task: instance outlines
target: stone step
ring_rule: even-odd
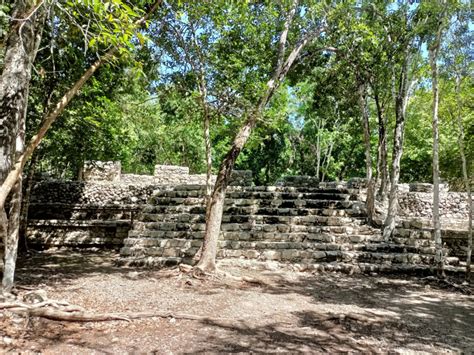
[[[282,250],[287,249],[310,250],[322,250],[326,251],[339,250],[343,251],[362,250],[357,244],[342,244],[322,242],[293,240],[275,241],[256,240],[252,241],[230,240],[220,240],[218,243],[220,249],[239,249],[246,250],[250,249],[255,250]],[[175,247],[184,247],[188,248],[193,247],[199,247],[203,240],[180,238],[167,239],[161,238],[138,238],[129,238],[125,241],[124,246],[129,246],[164,247],[168,248]]]
[[[364,251],[372,252],[395,253],[412,253],[429,254],[434,255],[436,250],[433,242],[423,241],[419,243],[412,243],[416,245],[410,245],[403,243],[388,243],[384,242],[380,243],[366,243],[360,248],[357,250]],[[417,240],[413,240],[414,242],[418,242]]]
[[[342,272],[350,274],[359,273],[395,273],[432,275],[436,273],[436,269],[433,265],[417,264],[404,264],[374,263],[358,263],[336,262],[318,262],[316,263],[299,265],[299,269],[302,271],[336,272]],[[464,269],[456,265],[446,265],[444,270],[448,273],[464,273]]]
[[[307,242],[344,243],[350,243],[357,244],[363,241],[377,242],[382,240],[381,235],[355,235],[337,234],[331,233],[331,230],[322,229],[314,233],[275,233],[259,231],[235,232],[229,231],[225,232],[221,232],[220,240],[251,241],[271,241],[294,242]],[[204,231],[194,231],[190,230],[176,231],[177,230],[161,231],[144,229],[143,230],[134,229],[129,231],[127,239],[136,238],[150,238],[165,239],[182,238],[191,240],[204,238]]]
[[[307,187],[301,186],[297,187],[285,186],[247,186],[243,187],[233,186],[228,186],[226,193],[246,191],[247,192],[269,192],[273,193],[278,192],[291,192],[314,193],[324,192],[329,193],[335,193],[358,194],[360,189],[355,188],[339,187],[335,188],[331,187]],[[202,185],[179,185],[181,186],[176,186],[168,190],[163,190],[157,193],[157,195],[164,193],[168,191],[199,191],[199,193],[204,194],[206,189],[206,187]]]
[[[300,229],[300,231],[306,231],[310,227],[326,225],[329,226],[345,226],[344,232],[359,228],[364,228],[367,230],[376,230],[365,225],[365,219],[339,216],[320,216],[316,215],[310,216],[275,216],[259,215],[255,216],[249,215],[225,215],[222,222],[222,230],[229,230],[236,229],[238,226],[250,224],[261,230],[264,226],[274,230],[277,228],[287,232],[291,228]],[[163,214],[141,213],[135,220],[144,224],[149,224],[150,229],[159,229],[160,223],[165,225],[186,223],[191,224],[205,224],[205,215],[179,214]]]
[[[395,239],[400,237],[405,238],[410,237],[408,238],[412,238],[430,240],[432,239],[432,235],[430,231],[413,229],[400,228],[396,228],[393,233],[393,238]]]
[[[381,264],[416,264],[433,265],[434,261],[434,256],[429,254],[428,255],[415,253],[391,253],[365,252],[334,250],[325,250],[293,249],[284,248],[272,249],[267,248],[241,249],[235,245],[235,248],[229,248],[219,249],[217,255],[220,258],[241,258],[290,262],[308,263],[316,261],[332,262],[336,261],[343,262]],[[137,255],[148,257],[169,257],[192,258],[198,250],[200,245],[196,243],[193,246],[190,241],[184,240],[173,240],[171,244],[179,244],[175,246],[169,246],[163,240],[164,246],[140,245],[124,246],[121,250],[121,254],[126,257]],[[447,265],[455,265],[459,264],[458,258],[446,258]]]
[[[367,243],[361,244],[359,239],[353,240],[344,236],[340,238],[325,234],[315,235],[310,239],[305,235],[289,235],[284,238],[271,240],[267,237],[259,239],[243,240],[238,238],[230,239],[231,235],[224,234],[225,239],[219,240],[219,249],[235,249],[270,250],[295,249],[302,250],[353,251],[363,253],[415,253],[426,255],[435,255],[435,248],[431,246],[409,247],[391,243],[385,243],[380,241],[381,237],[366,240]],[[192,247],[199,247],[203,238],[197,238],[191,234],[175,232],[161,232],[153,233],[145,232],[144,234],[128,237],[124,244],[126,246]]]
[[[142,230],[134,229],[128,232],[128,237],[125,242],[129,239],[136,238],[142,238],[144,239],[148,238],[167,239],[182,238],[191,240],[194,239],[204,239],[204,231],[177,231],[173,230],[167,231]]]
[[[357,195],[348,193],[348,191],[330,190],[323,190],[311,192],[299,192],[295,191],[291,192],[281,191],[276,191],[272,192],[266,191],[231,191],[226,192],[226,201],[231,200],[257,202],[279,200],[304,200],[308,199],[327,200],[357,200]],[[204,191],[198,190],[191,191],[161,191],[154,194],[152,198],[154,201],[179,198],[190,199],[195,199],[199,200],[204,198]]]
[[[248,215],[255,216],[259,215],[278,216],[311,216],[315,215],[332,216],[345,216],[361,218],[365,218],[367,214],[363,213],[363,209],[355,206],[349,206],[346,208],[334,208],[327,206],[319,208],[309,208],[305,207],[297,208],[262,208],[251,206],[242,207],[226,206],[224,209],[224,216],[229,215]],[[191,205],[175,205],[171,206],[167,205],[147,205],[142,209],[142,213],[151,214],[198,214],[205,215],[205,205],[200,205],[193,206]]]
[[[87,204],[81,205],[75,205],[59,203],[32,203],[29,205],[28,218],[31,219],[53,219],[76,220],[129,220],[136,215],[139,209],[136,205],[102,205],[104,206]]]
[[[329,233],[337,236],[342,235],[348,236],[357,235],[380,235],[380,232],[365,225],[354,225],[350,226],[342,225],[329,225],[325,224],[308,226],[307,225],[285,224],[259,224],[258,223],[243,223],[221,224],[221,233],[237,232],[243,238],[252,238],[253,235],[260,235],[272,239],[281,234],[283,238],[291,234],[308,235],[308,239],[312,234],[325,233]],[[136,221],[135,220],[132,231],[149,231],[168,232],[172,231],[179,232],[185,231],[192,232],[205,231],[205,223],[146,222]],[[404,241],[408,238],[397,238],[397,243],[402,244],[408,244]]]
[[[301,192],[263,192],[241,191],[233,191],[226,193],[226,200],[239,200],[241,199],[254,201],[255,200],[281,200],[286,201],[288,200],[293,201],[310,199],[323,200],[357,200],[357,195],[353,195],[345,192],[337,191],[329,191],[309,192],[305,193]]]
[[[225,207],[229,209],[233,207],[250,207],[249,212],[260,214],[273,214],[279,210],[302,209],[300,208],[311,209],[349,209],[355,206],[362,206],[359,201],[333,200],[325,199],[283,200],[279,199],[269,200],[262,200],[258,201],[247,199],[243,199],[239,200],[235,199],[230,199],[225,201]],[[151,199],[149,204],[156,206],[164,206],[168,207],[173,206],[195,206],[202,207],[204,206],[202,198],[179,198],[163,197],[157,198],[155,197]]]

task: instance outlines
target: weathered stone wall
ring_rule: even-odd
[[[138,184],[128,184],[104,182],[92,181],[73,181],[48,180],[36,182],[33,187],[30,199],[30,203],[35,204],[60,203],[73,205],[77,204],[106,205],[110,204],[114,205],[127,204],[144,204],[151,195],[154,190],[162,188],[158,185]]]
[[[136,174],[122,174],[121,177],[121,182],[125,184],[140,184],[151,185],[156,184],[156,180],[154,176],[150,175]]]
[[[120,181],[121,177],[121,161],[86,161],[83,168],[82,172],[82,176],[83,180],[88,181]]]
[[[283,186],[304,187],[318,187],[319,185],[319,180],[317,177],[307,176],[285,176],[278,180],[276,184],[278,186]]]
[[[189,168],[187,167],[167,165],[155,165],[154,177],[157,184],[166,185],[179,185],[188,183],[189,173]]]
[[[401,193],[399,197],[399,204],[401,208],[401,216],[421,217],[432,218],[433,194],[430,192],[411,192]],[[453,192],[440,192],[440,217],[448,219],[467,219],[469,214],[469,206],[467,200],[467,193]]]
[[[35,249],[46,249],[56,247],[87,248],[97,248],[118,249],[123,246],[124,240],[127,236],[131,226],[131,221],[117,221],[85,220],[33,220],[28,224],[27,231],[27,237],[28,245]]]

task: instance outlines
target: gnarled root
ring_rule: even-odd
[[[8,312],[28,317],[38,317],[58,321],[81,322],[121,321],[126,321],[130,322],[132,319],[151,318],[163,318],[189,320],[208,321],[222,321],[227,319],[221,318],[216,319],[189,314],[165,312],[146,312],[124,313],[94,313],[86,310],[80,306],[72,305],[67,302],[47,299],[43,294],[43,299],[35,303],[27,303],[28,297],[23,297],[24,301],[15,300],[0,302],[0,311]]]

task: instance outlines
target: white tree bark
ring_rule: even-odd
[[[1,147],[0,162],[0,182],[3,183],[11,169],[13,161],[24,152],[25,123],[32,67],[40,41],[46,11],[43,3],[38,5],[33,1],[20,0],[16,2],[13,12],[7,45],[3,70],[0,80],[0,143]],[[12,190],[9,214],[3,213],[5,224],[2,228],[4,243],[4,266],[2,284],[2,292],[10,292],[13,285],[18,245],[22,190],[21,176],[19,176]],[[2,209],[5,213],[3,204]]]
[[[459,147],[462,164],[463,179],[469,208],[468,227],[468,235],[466,257],[466,269],[465,280],[469,283],[471,279],[471,265],[473,242],[473,222],[474,208],[472,196],[471,185],[468,172],[464,141],[465,137],[464,128],[462,117],[462,105],[460,92],[461,90],[461,76],[457,73],[456,80],[456,103],[457,109],[456,118],[459,131],[458,140]]]
[[[388,240],[391,238],[396,225],[398,198],[398,193],[397,189],[400,175],[400,163],[403,152],[404,129],[406,112],[410,91],[409,78],[410,55],[407,48],[404,54],[405,56],[400,72],[399,77],[398,88],[395,94],[395,114],[396,118],[392,159],[390,179],[390,186],[389,201],[387,213],[384,223],[383,232],[383,236],[384,240]]]
[[[432,123],[433,137],[433,160],[432,164],[433,172],[433,227],[433,235],[435,243],[436,254],[435,255],[435,261],[437,269],[437,273],[438,277],[445,277],[444,266],[444,261],[443,244],[441,234],[439,207],[440,192],[439,191],[439,130],[438,119],[439,103],[438,72],[437,60],[441,43],[442,29],[442,23],[439,23],[435,38],[431,46],[429,46],[429,59],[431,70],[433,101]]]

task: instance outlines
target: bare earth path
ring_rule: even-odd
[[[258,270],[255,264],[239,267],[232,261],[221,267],[232,274],[256,277],[264,283],[258,285],[232,281],[218,282],[189,279],[170,269],[156,271],[117,267],[113,263],[118,256],[113,253],[87,253],[58,252],[36,254],[27,260],[20,261],[19,286],[46,289],[49,298],[63,299],[96,312],[139,312],[155,310],[186,313],[209,317],[202,321],[157,318],[137,320],[130,322],[77,323],[59,322],[33,318],[28,320],[6,313],[0,314],[0,353],[91,354],[152,353],[162,354],[244,352],[264,353],[273,352],[333,352],[342,351],[365,352],[474,352],[474,296],[437,286],[437,284],[406,277],[347,275],[335,273],[317,274],[301,273],[279,268],[270,271]]]

